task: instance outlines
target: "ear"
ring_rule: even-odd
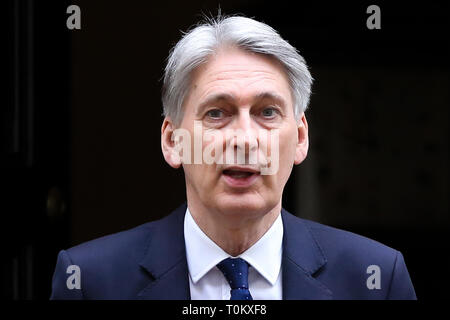
[[[172,137],[175,127],[172,121],[169,117],[165,117],[162,125],[161,132],[161,144],[162,152],[166,162],[173,168],[179,168],[181,165],[181,159],[179,155],[175,150],[175,143],[172,139]]]
[[[295,159],[294,163],[297,165],[301,163],[306,158],[309,146],[308,130],[308,126],[306,118],[304,112],[299,122],[297,124],[297,130],[298,136],[295,155]]]

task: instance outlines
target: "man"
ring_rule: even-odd
[[[167,163],[174,168],[182,167],[185,174],[187,202],[165,218],[119,233],[100,238],[60,252],[53,280],[52,299],[231,299],[241,300],[264,299],[416,299],[415,293],[401,253],[372,240],[347,232],[295,217],[282,208],[282,192],[294,165],[304,161],[308,150],[308,126],[305,115],[312,79],[303,58],[268,25],[243,17],[228,17],[209,21],[185,34],[170,53],[165,72],[163,91],[164,119],[161,132],[162,152]]]

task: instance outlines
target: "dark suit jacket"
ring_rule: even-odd
[[[186,203],[164,218],[124,231],[87,242],[59,253],[53,279],[51,299],[190,299],[189,281],[184,238],[184,219]],[[283,209],[282,216],[284,231],[283,241],[282,272],[283,299],[415,299],[416,295],[401,253],[375,241],[355,234],[330,227],[296,217]],[[69,289],[66,283],[71,274],[66,272],[69,265],[77,265],[80,269],[80,289]],[[369,289],[366,281],[372,275],[366,270],[371,264],[379,267],[380,287]]]

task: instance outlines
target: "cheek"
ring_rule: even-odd
[[[296,128],[291,128],[285,132],[281,134],[280,132],[279,142],[280,154],[280,158],[283,158],[284,161],[291,161],[293,165],[293,163],[295,158],[296,147],[297,143],[297,132]]]
[[[292,170],[293,165],[294,165],[296,149],[297,141],[296,130],[290,130],[282,135],[280,133],[279,146],[279,176],[284,184],[286,182]]]
[[[209,131],[205,131],[203,134],[202,147],[202,163],[209,164],[210,167],[213,166],[215,167],[215,163],[219,162],[223,153],[223,140],[221,132],[214,130]]]
[[[210,165],[203,162],[200,164],[194,164],[194,163],[186,165],[186,164],[183,165],[185,174],[189,177],[197,180],[201,182],[204,180],[203,182],[206,183],[206,178],[207,176],[210,181],[211,177],[212,177],[216,175],[217,170],[214,165]]]

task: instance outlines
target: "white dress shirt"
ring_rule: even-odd
[[[184,222],[184,232],[187,262],[189,271],[190,294],[192,300],[230,300],[230,287],[221,271],[216,266],[218,263],[227,258],[232,257],[223,250],[216,244],[202,231],[193,218],[188,208],[186,211]],[[249,263],[249,290],[254,300],[282,300],[282,277],[281,272],[283,227],[282,221],[280,213],[276,220],[266,233],[252,246],[244,252],[238,256]]]

